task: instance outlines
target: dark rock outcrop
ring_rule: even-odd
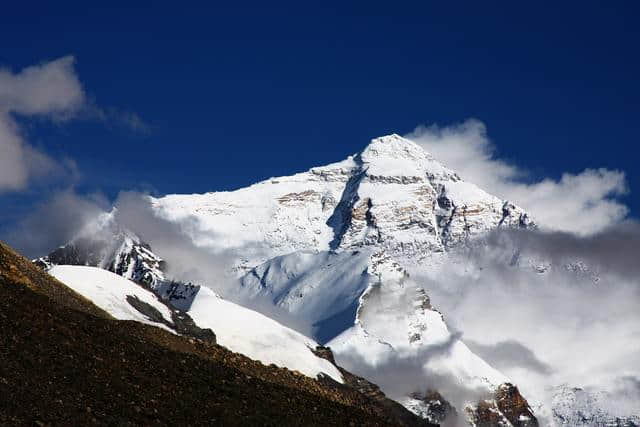
[[[487,427],[499,425],[505,425],[505,420],[515,427],[538,427],[538,422],[525,398],[520,393],[517,387],[509,383],[505,383],[500,385],[494,394],[494,399],[480,401],[475,408],[467,408],[467,414],[476,426],[481,427]]]

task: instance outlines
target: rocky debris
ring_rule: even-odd
[[[198,327],[188,313],[177,310],[166,304],[171,312],[172,323],[166,320],[158,310],[154,307],[141,300],[135,296],[127,295],[126,299],[128,303],[138,311],[148,317],[151,321],[163,324],[169,328],[175,330],[178,334],[207,342],[211,344],[216,344],[216,338],[215,334],[211,329]]]
[[[188,311],[200,289],[200,285],[172,280],[163,280],[156,282],[155,286],[150,290],[156,294],[161,300],[167,302],[171,307],[184,312]]]
[[[126,295],[126,302],[153,322],[160,323],[173,329],[173,325],[169,322],[168,322],[157,308],[141,300],[135,295]]]
[[[172,312],[172,317],[173,325],[177,333],[184,336],[193,338],[212,344],[216,344],[216,338],[215,334],[211,329],[198,327],[188,313],[173,309]]]
[[[330,362],[334,365],[337,366],[335,360],[335,358],[331,349],[331,348],[324,346],[317,346],[316,348],[312,350],[317,356],[329,361]]]

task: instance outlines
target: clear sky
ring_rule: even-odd
[[[54,159],[71,158],[78,166],[72,185],[81,194],[99,191],[112,201],[122,189],[149,190],[159,194],[202,192],[238,188],[271,176],[284,175],[341,159],[363,148],[370,138],[394,132],[405,135],[421,124],[451,125],[472,117],[484,122],[500,156],[530,172],[532,180],[601,167],[625,171],[630,193],[622,198],[636,218],[640,210],[639,121],[640,103],[640,3],[633,1],[593,2],[452,2],[352,2],[238,3],[233,7],[212,3],[171,2],[132,7],[110,2],[108,7],[89,6],[92,2],[5,3],[0,18],[0,65],[17,74],[25,67],[73,54],[76,72],[91,103],[107,114],[99,120],[90,114],[68,122],[13,115],[27,143]],[[71,183],[67,180],[0,194],[0,220],[5,227],[21,218],[32,204]]]

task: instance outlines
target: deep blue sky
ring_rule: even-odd
[[[501,155],[543,176],[558,177],[562,171],[579,172],[591,166],[625,170],[632,192],[627,201],[636,217],[640,209],[640,183],[638,137],[640,130],[640,3],[633,1],[607,2],[374,2],[327,5],[323,2],[255,6],[244,2],[232,8],[212,1],[206,6],[183,2],[135,7],[91,7],[81,4],[11,2],[4,4],[0,19],[0,63],[14,70],[72,53],[77,59],[77,71],[86,89],[99,105],[134,111],[150,124],[150,133],[141,135],[91,120],[60,126],[40,122],[28,124],[30,140],[56,156],[65,155],[75,159],[84,175],[80,191],[102,190],[113,199],[119,190],[151,188],[159,193],[208,191],[237,188],[273,175],[283,175],[340,159],[361,149],[373,137],[393,132],[407,133],[420,123],[452,124],[473,116],[484,122]]]

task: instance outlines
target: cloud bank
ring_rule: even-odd
[[[536,182],[527,182],[528,175],[526,171],[516,165],[496,157],[495,147],[487,136],[486,126],[478,120],[470,119],[460,124],[447,127],[431,126],[420,126],[406,137],[421,145],[425,150],[460,174],[462,178],[497,196],[510,200],[528,210],[540,225],[549,229],[573,232],[583,234],[595,233],[623,220],[628,212],[627,207],[615,198],[628,192],[624,172],[605,169],[587,169],[579,174],[564,173],[559,179],[546,178]]]
[[[425,288],[435,306],[445,314],[445,319],[454,329],[464,331],[463,340],[489,363],[511,378],[532,403],[543,403],[548,408],[554,392],[550,387],[562,385],[609,392],[617,403],[616,415],[640,414],[640,401],[630,385],[639,384],[640,336],[640,271],[635,254],[640,252],[640,224],[627,223],[612,227],[601,233],[582,238],[572,233],[498,230],[474,246],[459,253],[439,271],[411,271],[413,278]]]

